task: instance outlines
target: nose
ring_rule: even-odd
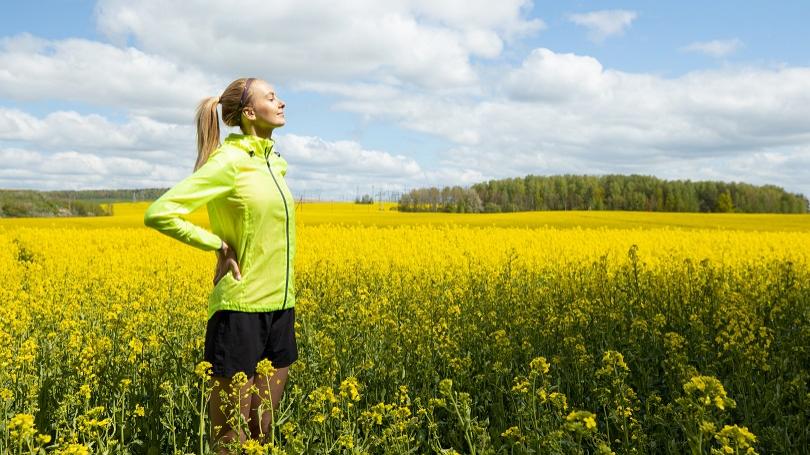
[[[279,104],[281,108],[284,108],[286,105],[284,101],[280,99],[279,100]]]

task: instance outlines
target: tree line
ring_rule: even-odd
[[[0,217],[49,217],[72,216],[107,216],[113,214],[112,202],[143,201],[148,201],[156,199],[165,192],[166,188],[149,188],[147,189],[89,190],[65,190],[49,191],[27,190],[0,190]]]
[[[468,213],[549,210],[616,210],[639,211],[694,212],[788,213],[809,213],[810,203],[804,195],[790,193],[775,185],[758,186],[740,182],[665,180],[652,176],[634,175],[610,175],[596,176],[567,174],[550,176],[534,176],[500,179],[474,184],[467,188],[457,186],[438,188],[417,188],[401,196],[398,205],[399,210]]]
[[[67,190],[45,191],[43,193],[49,196],[64,199],[71,199],[93,200],[101,202],[125,202],[148,201],[155,200],[168,190],[168,188],[147,188],[143,189],[105,189],[83,190]]]
[[[75,198],[61,198],[49,195],[44,192],[29,190],[0,190],[0,217],[48,217],[71,216],[107,216],[110,209],[97,202],[82,200]]]

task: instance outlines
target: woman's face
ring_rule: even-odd
[[[285,104],[276,94],[274,88],[264,81],[260,79],[255,79],[250,86],[250,95],[248,105],[244,110],[245,115],[255,128],[263,130],[277,128],[283,126],[286,122],[284,115],[284,110]]]

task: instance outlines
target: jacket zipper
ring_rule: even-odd
[[[269,161],[269,149],[265,148],[265,153],[266,163],[275,184],[281,195],[285,210],[286,232],[286,267],[285,290],[285,294],[283,304],[281,310],[283,310],[286,306],[289,283],[289,272],[290,268],[289,259],[289,251],[290,247],[289,242],[289,214],[286,199],[282,190],[272,171]]]

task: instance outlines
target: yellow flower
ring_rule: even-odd
[[[89,455],[90,453],[89,449],[85,445],[81,444],[77,444],[73,443],[68,445],[63,449],[57,450],[56,455]]]
[[[583,434],[593,432],[597,426],[595,414],[584,410],[582,411],[573,411],[566,416],[565,428],[573,432]]]
[[[616,351],[608,350],[603,353],[603,359],[602,357],[603,366],[615,368],[617,370],[629,371],[629,369],[625,362],[621,353]]]
[[[339,437],[337,443],[341,446],[350,449],[354,447],[354,442],[353,438],[351,434],[344,434]]]
[[[344,398],[349,398],[354,401],[360,401],[360,395],[358,390],[359,384],[356,378],[352,376],[347,378],[341,382],[339,389],[340,389],[340,396]]]
[[[205,361],[201,361],[196,365],[195,370],[195,375],[199,378],[204,381],[210,378],[212,371],[211,373],[212,363]]]
[[[565,410],[568,408],[567,401],[567,397],[563,393],[557,392],[553,392],[548,395],[548,401],[552,403],[555,407],[561,410]]]
[[[522,433],[519,427],[513,426],[506,429],[505,431],[501,433],[501,436],[507,439],[511,439],[517,442],[521,442],[525,441],[525,437]]]
[[[709,376],[694,376],[682,386],[688,396],[700,405],[707,406],[713,405],[721,410],[725,410],[727,406],[732,408],[736,406],[736,402],[728,396],[721,382],[716,378]]]
[[[716,428],[714,423],[709,421],[702,421],[699,427],[700,431],[705,434],[712,435],[715,433]]]
[[[380,409],[380,404],[374,406],[369,410],[362,411],[361,416],[366,419],[370,422],[377,425],[381,425],[383,420],[384,415],[382,413]],[[384,411],[384,404],[383,406],[383,413]]]
[[[256,369],[256,372],[261,375],[268,377],[273,376],[277,370],[273,367],[272,362],[268,359],[263,359],[258,362]]]
[[[34,424],[34,416],[30,414],[16,414],[10,421],[8,425],[11,436],[15,439],[25,440],[33,436],[36,432]]]
[[[521,394],[527,393],[530,385],[528,380],[524,378],[514,378],[515,383],[510,391],[517,393],[523,393]]]
[[[550,366],[545,357],[540,356],[533,359],[530,363],[530,371],[537,373],[547,374],[549,372]]]
[[[231,386],[232,390],[238,392],[243,386],[247,384],[248,380],[246,373],[241,371],[234,374],[231,380]]]
[[[715,439],[723,446],[723,450],[729,453],[735,453],[744,449],[746,453],[757,454],[751,445],[757,440],[756,436],[745,427],[740,427],[736,425],[731,426],[726,425],[715,435]],[[726,451],[730,448],[731,452]]]
[[[296,426],[295,423],[294,423],[290,421],[286,421],[281,427],[281,432],[287,440],[291,439],[295,431]]]
[[[260,442],[253,439],[247,439],[241,446],[245,454],[246,455],[262,455],[266,453],[265,449]]]
[[[448,378],[444,379],[442,379],[439,384],[439,390],[442,395],[448,396],[451,394],[452,388],[452,380]]]
[[[583,419],[583,423],[584,422],[587,429],[594,429],[596,426],[596,421],[594,416],[588,416]]]
[[[89,400],[91,395],[91,389],[89,385],[87,384],[83,384],[79,389],[79,393],[86,399],[84,400]]]

